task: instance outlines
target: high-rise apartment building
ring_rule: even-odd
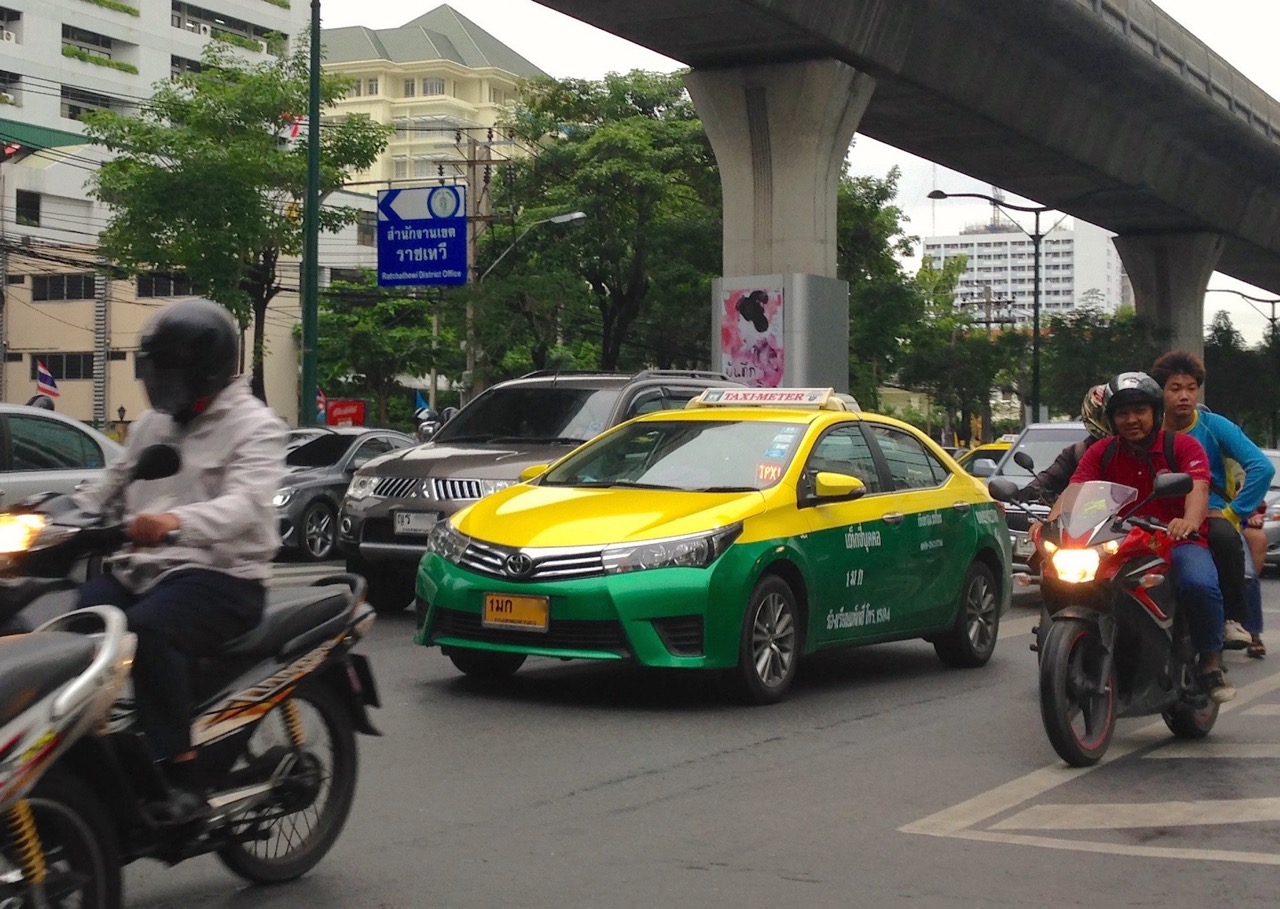
[[[1019,226],[997,218],[988,224],[975,225],[955,235],[927,237],[923,242],[923,258],[939,266],[943,260],[965,255],[967,264],[958,284],[956,299],[960,305],[975,305],[974,316],[979,322],[986,318],[985,301],[991,299],[991,318],[1023,325],[1032,321],[1035,258],[1032,240]],[[1041,321],[1081,306],[1092,306],[1113,314],[1121,305],[1132,304],[1132,294],[1109,232],[1080,220],[1069,226],[1059,226],[1047,231],[1041,242]]]

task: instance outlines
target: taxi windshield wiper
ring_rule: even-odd
[[[686,491],[683,487],[659,484],[645,483],[627,480],[584,480],[579,482],[571,482],[562,484],[558,483],[553,485],[568,485],[580,488],[625,488]]]
[[[753,492],[758,491],[755,486],[712,486],[699,488],[692,491],[711,493],[722,493]]]

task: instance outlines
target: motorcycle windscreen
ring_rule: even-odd
[[[1064,543],[1068,541],[1087,543],[1099,527],[1109,523],[1126,507],[1137,500],[1138,492],[1135,488],[1120,484],[1103,481],[1090,481],[1069,486],[1059,500],[1061,513],[1060,519]]]

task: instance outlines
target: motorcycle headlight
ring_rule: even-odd
[[[434,553],[451,563],[457,563],[461,558],[471,540],[453,527],[449,519],[441,519],[434,524],[428,535],[426,547],[428,552]]]
[[[0,518],[0,553],[16,553],[25,552],[30,549],[32,543],[46,525],[47,519],[45,515],[33,513],[1,513]]]
[[[284,487],[277,490],[272,500],[272,505],[278,508],[286,506],[292,499],[296,491],[293,487]]]
[[[374,476],[356,475],[351,481],[346,492],[346,496],[354,500],[359,500],[372,495],[377,484],[377,478]]]
[[[1086,583],[1094,580],[1100,561],[1099,551],[1093,547],[1084,549],[1060,549],[1052,554],[1052,563],[1059,580],[1069,583]]]
[[[743,524],[737,523],[727,527],[699,534],[609,546],[604,549],[602,555],[606,573],[615,574],[659,568],[676,567],[706,568],[716,561],[741,532]]]

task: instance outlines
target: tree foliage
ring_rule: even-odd
[[[267,307],[282,288],[280,257],[299,254],[302,247],[301,205],[306,185],[306,142],[290,145],[284,137],[308,107],[309,63],[305,45],[290,56],[252,65],[218,42],[207,43],[199,68],[157,83],[150,101],[132,116],[101,109],[85,115],[87,135],[116,154],[93,176],[92,193],[112,207],[111,221],[99,240],[103,256],[131,274],[153,270],[186,272],[195,291],[227,306],[243,329],[253,323],[253,389],[265,400],[262,368],[264,323]],[[363,117],[325,124],[321,132],[321,197],[342,186],[352,171],[368,167],[385,146],[390,130]],[[320,210],[320,229],[332,231],[357,220],[357,210],[327,205]],[[322,107],[329,108],[347,90],[347,78],[324,73],[320,89]]]
[[[1123,308],[1111,316],[1097,309],[1086,307],[1049,318],[1048,332],[1041,345],[1041,399],[1050,409],[1051,414],[1077,416],[1085,393],[1093,385],[1105,382],[1122,371],[1149,370],[1156,357],[1163,352],[1150,325],[1129,308]],[[1018,371],[1017,387],[1029,393],[1031,385],[1029,358]]]
[[[1276,445],[1276,415],[1280,405],[1280,364],[1274,329],[1269,329],[1262,343],[1255,348],[1249,348],[1225,311],[1218,311],[1205,335],[1204,358],[1207,374],[1204,389],[1204,403],[1215,412],[1220,413],[1242,426],[1255,441]]]

